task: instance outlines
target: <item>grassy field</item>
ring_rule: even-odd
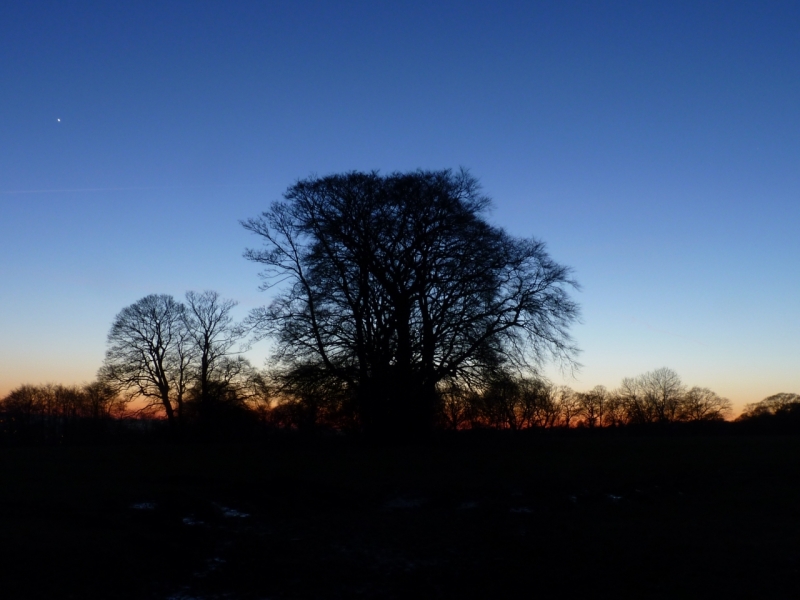
[[[433,445],[402,448],[371,448],[343,439],[216,445],[160,445],[0,449],[0,598],[150,599],[361,598],[517,598],[521,588],[531,596],[558,597],[587,593],[596,598],[800,598],[800,437],[717,436],[713,437],[566,437],[454,436]]]

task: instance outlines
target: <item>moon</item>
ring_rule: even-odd
[[[57,122],[61,122],[61,119],[59,118],[57,118]]]

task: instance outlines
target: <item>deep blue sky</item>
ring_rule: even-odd
[[[258,290],[257,267],[240,258],[244,248],[258,243],[237,222],[262,211],[299,177],[351,170],[470,169],[496,203],[490,219],[515,235],[544,239],[554,259],[575,268],[584,321],[573,329],[584,366],[574,380],[550,371],[555,381],[582,390],[664,366],[675,369],[687,384],[710,387],[740,405],[780,391],[800,392],[800,235],[800,3],[796,2],[204,2],[30,2],[0,3],[0,394],[22,383],[91,381],[103,357],[108,327],[117,312],[146,294],[212,289],[241,302],[241,313],[270,299]],[[263,343],[251,355],[260,365],[267,348]]]

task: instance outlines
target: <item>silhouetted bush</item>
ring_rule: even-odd
[[[792,393],[779,393],[768,397],[759,402],[746,405],[742,414],[738,417],[737,422],[745,431],[755,431],[769,433],[773,432],[780,433],[800,433],[800,395]]]

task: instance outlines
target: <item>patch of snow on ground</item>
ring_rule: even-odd
[[[394,509],[411,509],[420,507],[424,504],[425,500],[417,497],[399,496],[388,501],[384,505],[385,508]]]

